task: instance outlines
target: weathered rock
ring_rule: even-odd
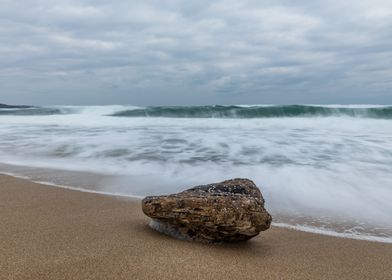
[[[150,224],[152,228],[164,233],[183,239],[212,242],[231,241],[240,241],[249,239],[257,235],[262,231],[267,230],[270,226],[272,218],[264,207],[264,200],[260,191],[252,181],[247,179],[234,179],[217,183],[195,187],[176,194],[157,196],[150,196],[143,199],[142,204],[142,209],[145,214],[153,219]]]

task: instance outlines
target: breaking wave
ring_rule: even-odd
[[[94,106],[86,111],[87,107],[75,106],[32,107],[24,107],[0,108],[0,115],[50,115],[73,114],[82,114],[94,112],[97,115],[104,115],[114,117],[157,117],[180,118],[240,118],[244,119],[251,118],[311,117],[348,117],[365,118],[392,119],[392,106],[362,105],[328,105],[324,106],[318,105],[256,105],[252,106],[238,105],[231,106],[215,105],[209,106],[170,106],[148,107],[122,106]]]
[[[141,108],[130,110],[126,110],[114,113],[112,116],[125,117],[161,117],[184,118],[256,118],[291,117],[318,117],[343,116],[369,118],[377,118],[388,119],[392,118],[392,106],[378,107],[339,107],[304,105],[297,105],[275,106],[204,106],[182,107],[153,107]]]

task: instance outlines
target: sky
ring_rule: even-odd
[[[79,105],[96,104],[171,105],[234,104],[392,104],[392,1],[388,0],[245,1],[229,0],[214,1],[196,0],[192,1],[166,0],[149,1],[55,0],[0,0],[0,103],[44,105],[55,104]]]

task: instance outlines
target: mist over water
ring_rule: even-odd
[[[123,193],[133,195],[143,195],[175,192],[197,184],[203,184],[236,177],[246,177],[254,180],[261,189],[267,201],[267,207],[272,213],[277,223],[314,228],[364,236],[373,236],[392,239],[392,120],[388,117],[390,106],[309,106],[297,105],[297,107],[267,106],[227,106],[180,108],[167,107],[145,108],[119,106],[83,107],[61,106],[42,108],[0,109],[0,161],[4,163],[74,171],[87,171],[112,176],[100,190],[111,193]]]

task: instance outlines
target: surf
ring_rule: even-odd
[[[81,114],[91,114],[99,116],[124,117],[150,117],[183,118],[218,118],[241,119],[264,118],[288,118],[303,117],[307,118],[316,117],[344,117],[363,118],[386,119],[392,119],[392,106],[370,105],[267,105],[219,105],[197,106],[155,106],[143,107],[131,106],[113,105],[111,106],[49,106],[37,107],[19,106],[0,107],[0,115],[18,115],[25,116]]]

